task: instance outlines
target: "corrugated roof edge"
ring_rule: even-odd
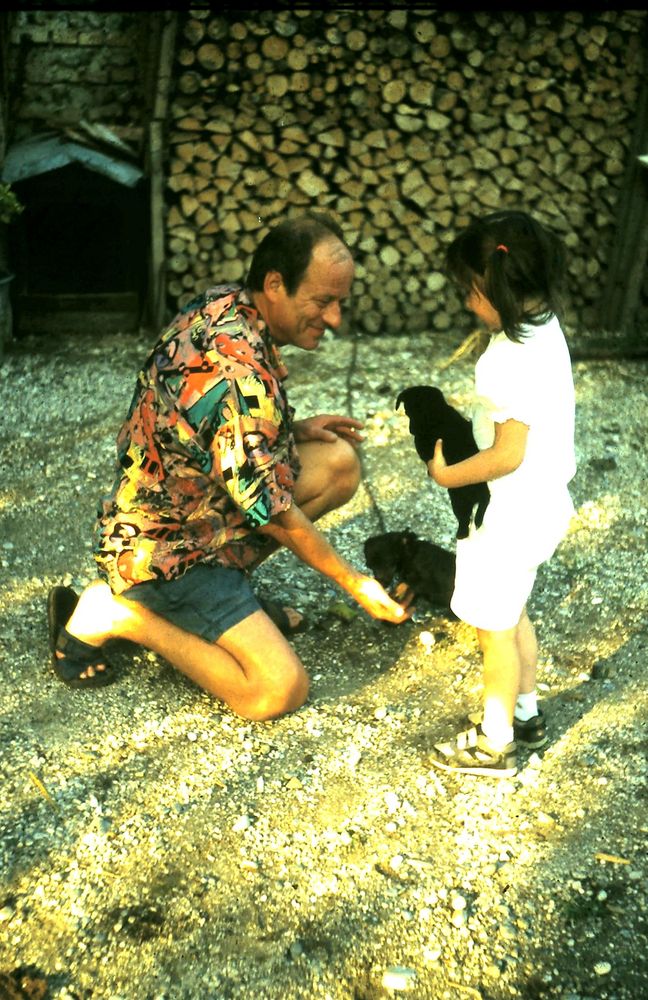
[[[9,146],[1,172],[2,181],[9,183],[15,183],[62,167],[74,162],[81,163],[89,169],[96,171],[125,186],[132,187],[144,176],[143,171],[138,167],[119,158],[73,141],[66,140],[55,134],[33,136]]]

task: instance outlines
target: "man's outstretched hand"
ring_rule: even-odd
[[[409,608],[413,598],[413,593],[406,588],[402,593],[402,602],[393,600],[376,579],[370,576],[359,576],[353,585],[349,592],[361,607],[374,617],[396,624],[409,620],[413,613],[414,608]]]

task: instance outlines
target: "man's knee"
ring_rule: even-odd
[[[257,690],[251,694],[245,705],[237,713],[253,721],[262,721],[274,719],[296,710],[303,705],[308,696],[310,683],[304,667],[296,667],[289,672],[285,672],[281,678],[268,683],[260,684]]]
[[[332,447],[329,459],[329,470],[332,482],[335,486],[340,499],[340,503],[346,502],[353,497],[357,490],[361,479],[361,466],[359,456],[355,448],[348,442],[339,438]]]

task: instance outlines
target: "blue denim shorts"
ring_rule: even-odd
[[[139,602],[150,610],[186,631],[213,643],[229,629],[259,609],[260,605],[252,589],[247,575],[239,569],[226,567],[219,564],[200,564],[191,568],[182,576],[173,580],[147,581],[133,586],[122,594],[122,598]]]

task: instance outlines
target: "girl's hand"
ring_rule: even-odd
[[[437,439],[433,457],[428,463],[428,470],[429,474],[437,484],[443,487],[447,487],[447,483],[444,475],[447,468],[447,464],[444,457],[442,448],[443,444],[442,439]]]
[[[338,437],[342,438],[355,446],[361,443],[364,439],[359,430],[365,425],[360,421],[347,416],[328,414],[322,414],[315,416],[295,421],[293,427],[296,443],[304,443],[310,441],[318,441],[334,442]]]

